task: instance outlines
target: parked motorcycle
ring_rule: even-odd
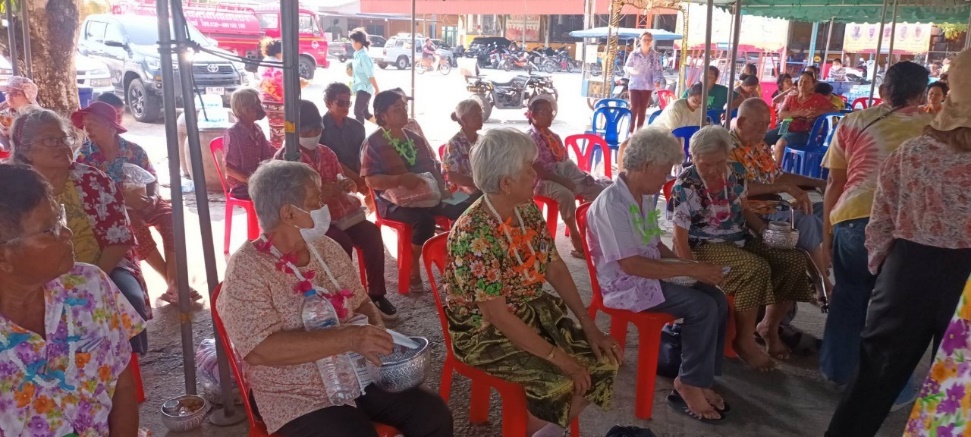
[[[539,95],[550,95],[554,101],[558,98],[558,93],[553,85],[551,76],[530,74],[531,75],[518,75],[508,82],[498,82],[488,79],[483,76],[474,76],[466,77],[468,91],[472,93],[471,99],[476,100],[483,110],[483,121],[489,119],[493,109],[521,109],[527,107],[530,100]]]

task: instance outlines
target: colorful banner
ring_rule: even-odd
[[[746,45],[770,52],[777,52],[785,46],[789,23],[787,20],[747,15],[743,15],[740,33],[740,45]],[[689,25],[688,34],[684,36],[689,47],[703,46],[705,41],[706,23],[706,6],[692,3],[689,7]],[[732,15],[721,9],[715,8],[712,17],[712,43],[727,45],[731,40]],[[685,14],[678,14],[677,23],[675,32],[680,34]]]
[[[540,15],[526,15],[524,20],[524,15],[510,15],[507,20],[506,25],[506,37],[512,41],[523,42],[524,23],[525,25],[525,38],[527,42],[540,42]]]
[[[932,30],[932,24],[910,23],[898,23],[894,36],[894,53],[913,54],[928,52]],[[870,24],[850,23],[846,25],[844,39],[844,51],[848,53],[875,53],[877,46],[880,24]],[[891,31],[891,25],[885,25],[881,51],[885,53],[889,51]]]

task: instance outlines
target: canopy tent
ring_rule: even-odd
[[[670,41],[682,39],[682,35],[659,29],[616,28],[612,31],[621,39],[629,39],[638,38],[646,31],[651,33],[654,37],[654,41]],[[578,38],[608,38],[608,27],[597,27],[592,29],[571,31],[568,35]]]
[[[879,0],[742,0],[742,15],[752,15],[808,22],[822,22],[832,20],[838,22],[873,23],[880,22],[883,9],[883,2]],[[971,3],[963,0],[899,0],[897,4],[897,22],[967,23],[971,7]],[[734,0],[713,0],[714,5],[729,10],[735,2]],[[706,3],[706,0],[687,0],[693,3]]]

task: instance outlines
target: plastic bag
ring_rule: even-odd
[[[202,340],[198,346],[195,355],[197,379],[199,380],[201,388],[201,395],[211,403],[222,405],[223,400],[219,375],[215,341],[212,337]],[[230,374],[232,391],[236,403],[240,403],[239,390],[232,375]]]
[[[402,187],[398,187],[387,190],[380,195],[397,206],[419,208],[428,208],[436,206],[441,203],[442,195],[437,179],[429,172],[425,172],[417,175],[425,182],[412,189]]]
[[[150,184],[156,182],[156,178],[151,173],[136,165],[130,163],[126,163],[122,165],[123,179],[122,186],[125,191],[136,190],[143,190]]]

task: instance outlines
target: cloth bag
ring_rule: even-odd
[[[436,206],[441,203],[442,195],[439,189],[437,179],[429,172],[417,174],[424,182],[413,188],[397,187],[386,190],[381,194],[382,197],[394,204],[402,207],[421,208],[428,208]]]
[[[681,324],[670,324],[663,327],[661,334],[656,375],[674,379],[678,376],[681,364],[681,358],[682,348],[680,334],[681,336]]]

